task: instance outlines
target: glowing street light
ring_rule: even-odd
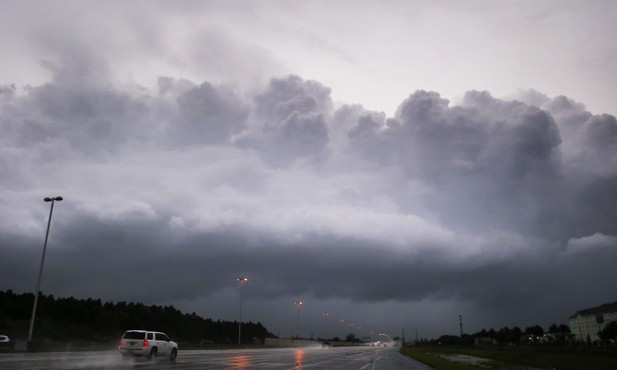
[[[303,303],[302,301],[295,301],[294,304],[296,305],[297,309],[297,338],[299,339],[300,318],[300,308]]]
[[[28,338],[28,343],[31,343],[32,340],[33,328],[38,300],[38,298],[40,291],[42,279],[42,274],[48,239],[51,221],[53,211],[54,201],[62,201],[63,199],[60,195],[55,197],[48,197],[44,198],[44,202],[51,202],[50,212],[48,220],[43,252],[39,270],[37,286],[33,307],[30,324]]]
[[[238,338],[238,344],[240,347],[241,343],[241,333],[242,313],[242,292],[243,284],[248,281],[248,278],[244,277],[240,277],[236,279],[239,282],[240,286],[240,300],[239,321],[239,326],[238,333],[239,331]]]

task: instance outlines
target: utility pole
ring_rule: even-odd
[[[460,315],[458,317],[459,319],[460,331],[461,345],[463,342],[463,327],[462,316]]]

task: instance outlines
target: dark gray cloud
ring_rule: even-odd
[[[394,117],[355,105],[334,105],[329,87],[297,76],[275,77],[259,91],[247,92],[225,85],[161,76],[157,89],[104,83],[106,66],[85,59],[54,66],[51,81],[19,92],[9,84],[0,88],[0,206],[0,289],[33,290],[48,209],[43,196],[62,195],[66,199],[55,206],[43,290],[52,294],[175,305],[188,310],[234,320],[226,306],[235,308],[235,277],[249,275],[248,301],[255,305],[247,316],[287,335],[292,329],[280,304],[302,298],[319,313],[306,319],[308,325],[320,325],[320,312],[336,309],[332,314],[392,331],[431,323],[434,336],[450,329],[443,316],[457,311],[472,319],[470,330],[493,326],[562,323],[575,309],[614,300],[615,285],[609,279],[617,247],[617,122],[612,114],[592,115],[582,104],[564,96],[552,98],[537,92],[522,92],[518,100],[499,100],[487,92],[469,91],[457,106],[435,92],[418,90],[402,101]],[[393,317],[391,313],[418,307],[418,313]]]
[[[257,95],[254,99],[256,103],[256,116],[267,121],[272,121],[279,122],[285,119],[294,112],[301,114],[307,114],[313,112],[329,112],[332,108],[332,103],[330,95],[331,90],[315,81],[305,81],[301,77],[292,75],[285,78],[273,78],[265,92]]]
[[[241,132],[245,126],[249,111],[248,105],[244,104],[237,95],[229,87],[215,87],[207,81],[182,93],[176,100],[179,112],[178,120],[169,124],[168,134],[175,140],[185,144],[219,144],[228,142],[233,135]]]
[[[327,149],[329,141],[329,131],[326,117],[330,115],[333,105],[330,95],[330,89],[314,81],[305,81],[300,77],[291,75],[285,78],[273,78],[265,92],[257,95],[254,99],[255,106],[252,129],[236,140],[239,146],[247,148],[255,148],[268,163],[280,165],[288,165],[297,160],[317,161],[327,155]]]

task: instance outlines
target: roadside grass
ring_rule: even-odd
[[[590,349],[535,347],[482,348],[465,347],[420,346],[422,347],[401,347],[401,353],[437,369],[467,370],[480,368],[481,366],[452,361],[439,356],[451,354],[461,354],[493,360],[491,363],[483,364],[482,368],[489,369],[518,369],[525,368],[571,370],[612,370],[617,369],[617,352],[614,348],[604,349]]]
[[[432,347],[407,347],[403,346],[400,351],[403,354],[436,369],[451,370],[478,370],[477,366],[451,361],[438,356],[439,354],[432,351]]]

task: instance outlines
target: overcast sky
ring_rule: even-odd
[[[3,1],[0,7],[0,290],[34,291],[50,207],[43,197],[61,195],[65,200],[55,204],[43,282],[45,294],[169,305],[215,319],[238,320],[239,299],[238,276],[250,278],[244,289],[243,317],[285,337],[296,333],[296,310],[293,301],[302,300],[300,335],[324,336],[323,312],[328,312],[328,335],[344,335],[356,329],[337,323],[340,318],[372,331],[426,337],[458,333],[461,314],[466,333],[493,328],[567,323],[568,317],[577,310],[617,300],[615,270],[617,255],[617,58],[616,1],[197,1]]]

